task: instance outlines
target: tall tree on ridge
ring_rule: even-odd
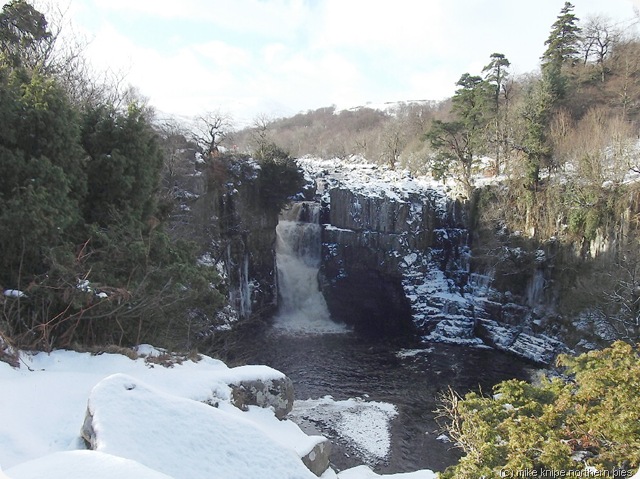
[[[0,14],[0,60],[4,63],[16,67],[26,67],[33,68],[45,58],[51,46],[50,41],[52,37],[45,16],[24,0],[13,0],[2,7]]]
[[[493,125],[494,131],[490,142],[494,143],[495,165],[495,173],[499,175],[501,168],[501,151],[506,143],[503,125],[505,115],[502,114],[501,107],[501,94],[505,89],[505,81],[509,74],[507,69],[511,64],[504,54],[498,53],[494,53],[490,56],[491,62],[483,68],[482,72],[485,73],[485,81],[489,83],[494,89],[493,96]]]
[[[545,42],[547,48],[542,57],[542,69],[545,80],[550,82],[550,85],[555,96],[560,99],[564,97],[566,89],[566,78],[563,71],[564,68],[573,66],[578,60],[581,28],[577,25],[579,20],[572,12],[574,7],[569,1],[565,3],[552,27],[548,38]]]
[[[491,100],[492,92],[489,84],[480,77],[464,73],[456,84],[460,87],[452,99],[452,109],[457,119],[451,122],[445,122],[438,120],[433,121],[430,130],[426,133],[425,137],[437,152],[433,169],[436,176],[442,177],[453,171],[464,187],[466,197],[470,200],[473,189],[472,176],[474,164],[479,154],[483,152],[486,147],[484,134],[487,123],[489,105]]]

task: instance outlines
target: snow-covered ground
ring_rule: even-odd
[[[145,345],[139,349],[140,358],[134,359],[118,354],[94,354],[65,351],[31,354],[21,353],[19,369],[0,361],[0,479],[67,479],[91,477],[95,479],[216,479],[250,478],[304,479],[317,477],[304,466],[300,458],[325,439],[319,436],[306,436],[292,420],[278,420],[272,410],[251,406],[244,412],[230,403],[231,384],[254,379],[265,381],[282,379],[282,373],[265,366],[249,366],[230,368],[220,361],[204,356],[198,361],[189,360],[173,361],[168,368],[152,358],[162,353]],[[393,405],[350,400],[342,404],[325,397],[317,403],[340,413],[335,427],[369,453],[383,455],[388,435],[388,424],[395,412]],[[323,479],[367,479],[381,477],[401,479],[429,479],[437,477],[429,470],[380,477],[365,465],[337,473],[330,468],[322,475]],[[90,416],[92,450],[87,449],[81,433],[88,409]],[[303,402],[300,413],[313,409],[309,403]]]

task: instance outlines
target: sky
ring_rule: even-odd
[[[563,0],[156,0],[37,0],[62,8],[75,33],[90,41],[86,53],[96,70],[122,72],[160,114],[192,117],[214,111],[228,115],[237,125],[248,124],[258,117],[273,118],[291,116],[299,112],[334,105],[339,108],[406,100],[441,100],[454,94],[456,82],[463,73],[480,74],[492,53],[503,53],[512,62],[511,73],[517,75],[536,70],[552,25],[564,4]],[[599,15],[621,22],[634,20],[640,0],[573,0],[574,14],[584,22],[591,16]]]

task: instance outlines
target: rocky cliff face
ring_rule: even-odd
[[[235,318],[246,319],[255,314],[269,315],[273,313],[277,305],[277,284],[275,268],[275,229],[278,221],[277,213],[261,205],[259,190],[259,164],[248,158],[231,156],[212,159],[203,166],[201,193],[190,209],[195,225],[195,237],[200,238],[206,253],[204,260],[216,267],[223,276],[228,289],[229,306],[225,312],[231,321]]]
[[[338,182],[328,189],[326,199],[328,218],[323,230],[323,261],[321,270],[323,290],[333,317],[367,333],[386,336],[413,333],[415,329],[411,302],[405,291],[403,270],[407,265],[406,257],[417,251],[426,251],[432,244],[434,227],[438,225],[440,219],[436,213],[435,196],[431,197],[398,188],[394,192],[381,190],[375,192],[352,189]]]
[[[540,362],[550,362],[558,352],[567,350],[562,343],[547,333],[547,329],[527,324],[532,308],[526,304],[513,303],[492,288],[492,277],[471,272],[471,256],[466,211],[459,203],[447,195],[442,185],[412,178],[406,173],[390,171],[364,163],[321,162],[314,160],[301,160],[301,164],[318,183],[318,199],[324,205],[323,230],[323,257],[321,269],[321,286],[332,316],[364,333],[388,337],[393,336],[412,335],[426,341],[437,341],[498,348]],[[530,296],[534,302],[544,292],[540,284],[530,286]]]
[[[333,318],[369,335],[388,337],[412,337],[427,341],[437,341],[498,348],[540,362],[550,362],[560,352],[565,351],[596,333],[603,337],[609,334],[591,317],[573,321],[563,317],[551,306],[557,302],[559,277],[567,274],[565,256],[581,256],[552,240],[536,248],[522,247],[522,238],[501,232],[492,233],[498,240],[490,251],[481,253],[477,243],[471,253],[468,210],[449,196],[443,185],[411,177],[408,173],[396,172],[352,159],[347,162],[300,159],[310,184],[318,187],[305,193],[306,200],[315,200],[321,205],[322,255],[319,278],[322,291]],[[207,259],[225,276],[228,287],[229,316],[243,319],[262,312],[267,316],[276,311],[278,298],[275,253],[277,214],[261,205],[258,182],[259,166],[249,159],[221,158],[213,161],[200,179],[199,193],[190,206],[196,236],[202,238],[208,252]],[[579,250],[602,255],[612,250],[611,241],[597,237]],[[621,233],[617,230],[606,236],[616,242]]]
[[[634,219],[640,210],[638,187],[631,185],[617,190],[604,190],[607,207],[595,205],[590,208],[595,220],[589,229],[570,228],[568,224],[572,211],[556,211],[552,222],[540,214],[545,230],[541,227],[532,229],[528,234],[518,229],[518,223],[509,217],[509,212],[505,207],[489,202],[482,205],[475,229],[473,270],[485,274],[491,287],[485,295],[484,307],[495,321],[535,334],[555,337],[577,352],[606,346],[614,339],[635,340],[640,332],[633,310],[638,298],[636,281],[638,260],[637,248],[638,226]],[[496,209],[493,213],[483,214],[492,208]]]

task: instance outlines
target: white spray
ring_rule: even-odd
[[[280,302],[279,310],[274,323],[275,328],[289,332],[306,333],[318,333],[341,332],[347,330],[344,326],[331,320],[326,302],[319,288],[318,275],[321,258],[321,227],[319,221],[320,205],[313,202],[297,202],[282,213],[276,229],[277,238],[276,249],[276,256]]]

